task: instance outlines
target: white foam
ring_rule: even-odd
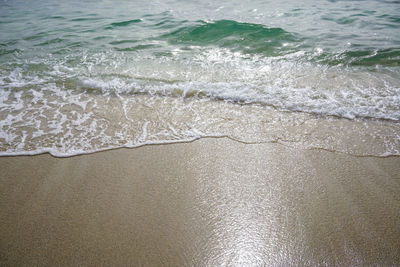
[[[0,86],[0,112],[6,113],[0,123],[0,141],[3,146],[0,155],[15,155],[47,153],[57,156],[67,156],[119,147],[136,147],[140,145],[190,141],[207,136],[234,136],[225,127],[223,116],[227,111],[216,110],[216,114],[211,114],[196,105],[202,101],[214,100],[259,105],[264,109],[271,107],[284,111],[297,111],[329,116],[333,115],[350,119],[364,118],[400,120],[400,92],[399,69],[376,69],[332,67],[305,62],[307,54],[304,50],[281,57],[269,58],[229,51],[228,49],[192,47],[197,53],[174,49],[175,57],[156,57],[150,54],[135,54],[124,56],[111,52],[91,54],[85,52],[76,66],[68,65],[67,59],[37,59],[36,64],[44,63],[53,65],[52,71],[42,73],[28,72],[17,66],[4,77]],[[381,145],[387,149],[378,155],[400,154],[396,135],[391,133],[390,138]],[[288,132],[278,138],[273,134],[259,138],[249,130],[241,137],[235,134],[236,139],[265,140],[274,141],[287,138]],[[159,96],[164,96],[167,102],[168,96],[179,97],[179,102],[171,102],[168,109],[158,110],[154,103]],[[132,110],[140,113],[153,107],[156,112],[143,117],[137,116]],[[148,95],[144,103],[136,100],[139,94]],[[313,142],[322,147],[326,145],[318,139]],[[291,140],[302,140],[297,136],[290,136]],[[238,110],[235,116],[244,116]]]

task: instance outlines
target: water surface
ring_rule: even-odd
[[[294,135],[292,130],[283,130],[279,123],[280,133],[278,137],[267,131],[272,128],[266,125],[255,138],[253,128],[247,121],[257,121],[261,124],[269,115],[278,121],[289,116],[293,127],[316,118],[355,120],[355,125],[373,122],[374,127],[367,131],[357,129],[350,132],[361,140],[371,137],[377,146],[372,152],[364,149],[352,150],[339,148],[341,140],[335,138],[333,146],[318,139],[303,147],[315,147],[364,154],[399,155],[400,87],[400,4],[396,1],[275,1],[126,1],[2,1],[0,13],[0,141],[2,154],[32,154],[46,151],[63,156],[123,146],[136,146],[148,143],[176,142],[195,139],[204,136],[228,136],[242,141],[259,142],[284,139],[301,146],[308,135],[306,130]],[[254,135],[236,134],[241,129]],[[320,129],[321,121],[312,127]],[[155,111],[147,114],[145,107]],[[233,119],[239,124],[229,124]],[[229,112],[232,120],[226,120]]]

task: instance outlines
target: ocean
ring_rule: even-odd
[[[115,148],[190,141],[207,137],[223,137],[245,143],[264,143],[273,142],[304,149],[320,149],[361,156],[391,156],[400,154],[400,1],[391,0],[327,1],[295,1],[291,0],[271,1],[182,1],[178,0],[150,1],[106,0],[102,1],[0,0],[0,155],[29,155],[47,152],[60,157],[89,153]]]

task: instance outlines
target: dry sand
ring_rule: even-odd
[[[279,144],[242,144],[225,138],[215,139],[209,138],[190,143],[150,146],[133,149],[121,149],[67,158],[56,158],[46,155],[0,158],[0,266],[38,265],[43,266],[69,265],[194,266],[325,265],[395,265],[400,263],[400,157],[377,158],[373,157],[360,157],[318,150],[305,150],[289,148]]]

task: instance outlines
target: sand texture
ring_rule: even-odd
[[[222,266],[355,265],[362,266],[371,265],[390,266],[400,263],[400,157],[360,157],[320,150],[308,150],[291,148],[278,144],[244,144],[224,138],[208,138],[189,143],[146,146],[134,149],[120,149],[67,158],[55,158],[47,154],[35,156],[0,157],[0,266],[100,266]]]

